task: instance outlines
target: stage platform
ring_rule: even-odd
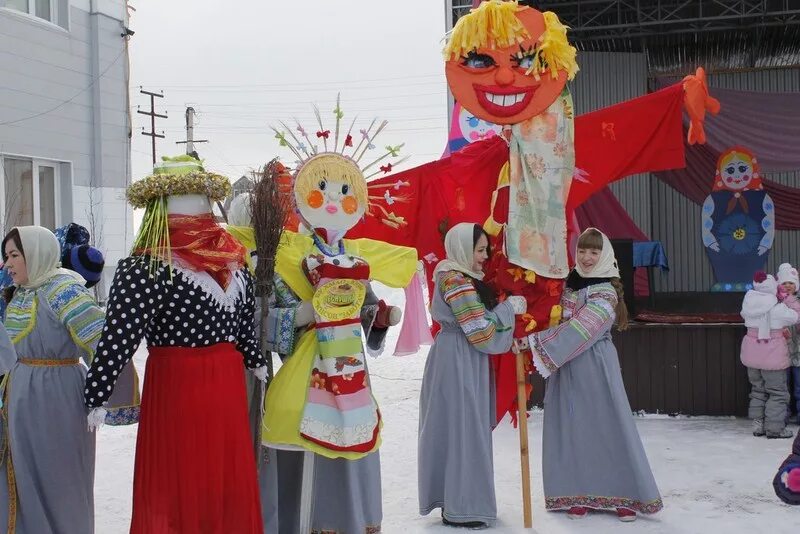
[[[740,344],[746,329],[741,324],[700,321],[672,324],[635,322],[627,331],[612,333],[619,354],[623,377],[632,410],[652,413],[720,416],[728,415],[747,416],[749,385],[746,369],[741,363],[739,357]],[[544,393],[544,381],[534,373],[532,403],[541,406]],[[732,294],[701,294],[706,295],[724,295],[725,298],[713,298],[704,304],[706,309],[723,304],[733,305]],[[711,311],[702,314],[685,310],[683,317],[707,318]],[[675,312],[681,312],[680,299],[674,299],[673,304]],[[730,315],[730,308],[719,308],[716,313]],[[737,314],[743,294],[738,294]],[[657,304],[667,301],[659,296],[655,299]],[[662,308],[652,312],[665,313]]]

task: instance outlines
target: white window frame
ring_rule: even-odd
[[[0,8],[0,12],[10,14],[40,25],[44,27],[68,33],[71,26],[71,19],[69,7],[72,0],[67,1],[66,27],[59,25],[58,0],[49,0],[50,6],[50,14],[51,20],[46,19],[36,16],[36,0],[26,0],[28,5],[28,11],[21,11],[4,5]]]
[[[49,167],[54,169],[53,184],[54,189],[55,227],[53,230],[64,224],[62,221],[62,210],[60,201],[61,197],[61,165],[63,162],[56,160],[21,155],[9,154],[0,154],[0,199],[4,199],[0,204],[0,220],[4,225],[6,220],[5,205],[6,192],[5,189],[5,158],[12,159],[30,161],[32,164],[32,186],[33,204],[32,208],[33,214],[33,225],[41,225],[41,205],[39,177],[39,167]]]

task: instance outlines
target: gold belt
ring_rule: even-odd
[[[46,359],[24,358],[19,358],[18,361],[23,364],[30,366],[43,367],[56,367],[78,365],[80,360],[78,358],[68,359]]]

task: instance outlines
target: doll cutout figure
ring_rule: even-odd
[[[334,128],[324,129],[318,109],[319,130],[311,135],[301,125],[276,132],[280,144],[291,149],[298,159],[294,174],[293,191],[297,214],[310,235],[284,231],[276,262],[276,310],[271,310],[266,334],[271,345],[286,357],[267,392],[262,436],[265,447],[279,450],[280,475],[292,470],[296,475],[280,480],[278,490],[280,531],[303,531],[302,516],[299,530],[291,530],[299,506],[300,462],[313,462],[313,509],[310,530],[345,533],[379,532],[381,519],[379,444],[382,422],[380,410],[372,393],[366,354],[378,355],[382,350],[387,327],[400,322],[400,310],[380,304],[369,287],[372,279],[394,288],[406,287],[417,270],[417,250],[368,239],[348,240],[342,236],[370,211],[371,195],[364,175],[368,171],[378,174],[402,161],[398,154],[401,146],[387,146],[382,155],[364,160],[376,144],[376,137],[387,124],[374,121],[359,133],[360,140],[353,142],[354,121],[345,135],[341,127],[342,112],[337,101]],[[361,331],[366,333],[367,347],[362,346]],[[274,505],[264,502],[265,516]],[[268,533],[275,529],[265,518]],[[287,450],[307,452],[286,454]],[[308,496],[308,486],[301,491]]]
[[[775,238],[775,210],[774,203],[763,187],[757,159],[748,149],[741,147],[732,147],[719,156],[712,190],[702,206],[702,239],[712,266],[716,282],[712,287],[712,291],[747,291],[754,273],[765,269],[769,251]]]

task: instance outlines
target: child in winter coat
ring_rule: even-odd
[[[781,465],[773,481],[773,485],[777,496],[784,502],[791,505],[800,505],[800,433],[794,440],[792,452]]]
[[[791,398],[790,406],[792,401],[796,409],[796,420],[800,425],[800,325],[793,325],[788,328],[788,347],[790,363],[787,373],[787,380],[790,386],[789,390]],[[777,282],[784,290],[788,296],[783,301],[787,306],[800,314],[800,302],[796,295],[799,286],[798,275],[798,270],[787,263],[783,263],[779,267],[777,275]]]
[[[786,428],[785,417],[789,395],[786,383],[787,374],[786,370],[789,366],[788,344],[784,334],[784,329],[798,322],[798,313],[790,308],[778,299],[778,284],[773,276],[758,271],[754,278],[753,288],[746,293],[742,306],[741,315],[744,319],[747,333],[743,339],[741,347],[741,360],[748,370],[748,375],[751,385],[749,416],[753,421],[753,435],[771,438],[789,438],[793,436],[792,432]]]

